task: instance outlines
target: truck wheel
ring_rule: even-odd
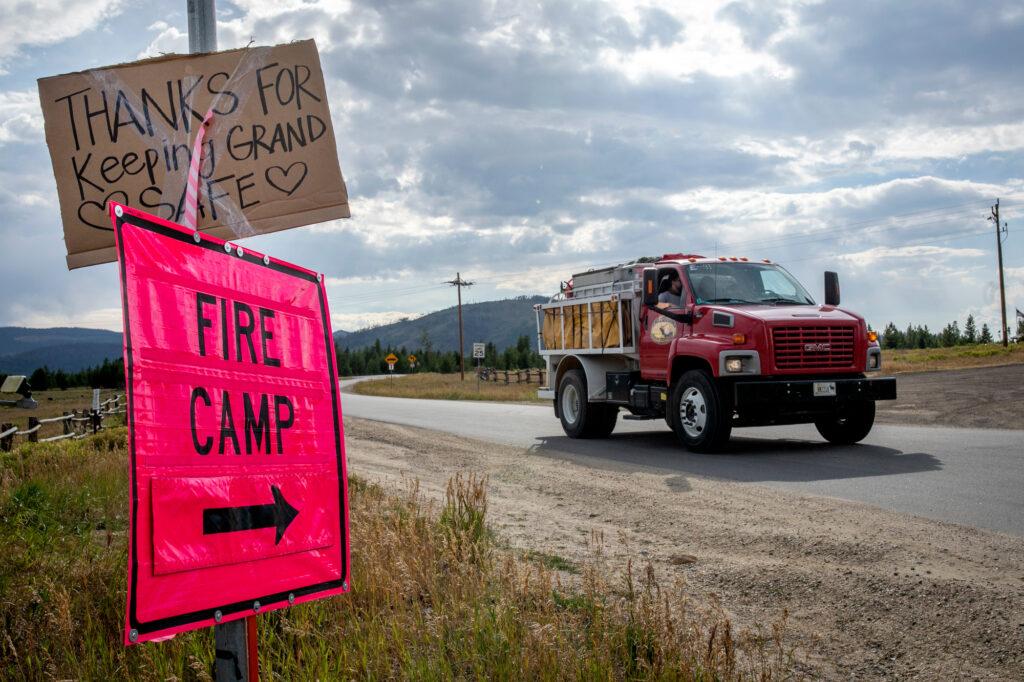
[[[872,428],[875,415],[875,403],[871,401],[850,403],[835,414],[824,419],[816,420],[815,425],[820,434],[828,441],[835,444],[852,444],[860,441],[868,435]]]
[[[683,374],[676,382],[671,392],[667,415],[671,426],[680,442],[688,449],[695,452],[716,452],[724,448],[730,438],[731,426],[730,413],[715,384],[705,371],[692,370]]]
[[[558,398],[559,417],[565,433],[571,438],[605,438],[613,431],[617,417],[618,406],[588,402],[585,377],[582,371],[574,369],[566,372],[559,385]]]

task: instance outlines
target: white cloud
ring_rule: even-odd
[[[43,121],[37,92],[33,89],[29,90],[0,92],[0,145],[12,142],[32,143],[39,142],[43,139]]]
[[[366,328],[384,325],[407,319],[414,319],[421,317],[423,313],[396,311],[385,311],[381,312],[349,313],[331,313],[332,326],[334,330],[358,331]]]
[[[121,307],[107,307],[81,311],[62,309],[57,310],[39,311],[35,309],[16,306],[15,317],[19,326],[42,328],[60,326],[69,326],[106,329],[120,332],[123,328],[122,311]]]
[[[919,245],[917,246],[891,247],[875,247],[862,251],[840,255],[839,259],[858,267],[870,267],[883,260],[899,259],[904,262],[969,258],[980,258],[988,255],[985,251],[975,248],[956,248]]]
[[[123,8],[122,0],[78,0],[69,3],[63,0],[35,0],[28,2],[17,0],[1,0],[0,5],[0,16],[6,17],[0,24],[0,74],[5,74],[11,60],[19,55],[25,48],[57,44],[94,28],[104,19],[117,15]]]
[[[187,53],[189,43],[187,30],[183,30],[179,27],[170,25],[163,21],[158,21],[149,27],[149,31],[156,31],[157,35],[143,51],[137,55],[137,59],[143,59],[173,53]]]

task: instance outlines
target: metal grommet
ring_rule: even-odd
[[[294,593],[289,593],[288,597],[288,601],[291,606],[295,603],[295,597]]]
[[[224,248],[227,253],[231,253],[232,247],[230,243],[225,243]]]
[[[244,250],[241,246],[237,247],[237,255],[240,257],[244,256]]]
[[[223,618],[223,614],[220,610],[216,610],[214,613],[214,618],[215,622],[219,623],[221,622]]]
[[[270,263],[270,259],[268,255],[264,255],[263,260],[264,265],[269,265]]]
[[[195,243],[200,243],[201,239],[201,234],[197,231],[196,230],[193,234],[193,239]]]
[[[115,207],[114,212],[117,217],[122,217],[123,215],[123,210],[122,206],[118,205],[116,206]],[[132,632],[136,632],[136,636],[137,638],[137,633],[138,632],[134,631]]]
[[[254,601],[253,606],[253,611],[257,613],[260,611],[261,605],[259,601]]]
[[[349,583],[346,581],[344,581],[342,585],[342,587],[344,591],[348,591],[349,589]]]
[[[129,633],[129,640],[132,642],[137,642],[139,634],[137,630],[135,629],[131,629]]]

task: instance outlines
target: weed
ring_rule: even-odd
[[[737,632],[720,607],[696,608],[681,583],[663,587],[649,564],[619,579],[608,571],[598,550],[564,586],[562,558],[535,553],[530,558],[499,547],[487,526],[486,478],[457,475],[450,481],[441,507],[423,496],[415,482],[402,489],[385,488],[354,476],[349,480],[352,556],[352,593],[259,615],[260,666],[263,679],[623,679],[654,678],[696,680],[754,679],[771,680],[791,677],[791,652],[783,646],[783,622],[772,624],[770,634]],[[211,629],[180,634],[169,641],[126,647],[122,645],[126,583],[127,470],[124,429],[82,441],[22,446],[0,458],[0,592],[0,679],[155,679],[208,680],[214,654]],[[595,534],[595,548],[604,541]]]

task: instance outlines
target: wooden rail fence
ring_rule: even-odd
[[[51,442],[69,439],[80,439],[102,430],[104,418],[125,413],[124,395],[116,395],[101,403],[99,410],[85,409],[66,412],[61,416],[40,419],[33,416],[27,417],[27,425],[23,430],[12,423],[7,422],[0,424],[0,451],[7,452],[12,450],[15,438],[21,436],[28,442]],[[40,438],[40,431],[45,424],[60,424],[61,434]]]
[[[544,385],[545,369],[503,370],[485,367],[482,367],[478,369],[478,376],[483,381],[489,381],[498,383],[513,384],[525,383],[530,384],[535,382],[539,385]]]

